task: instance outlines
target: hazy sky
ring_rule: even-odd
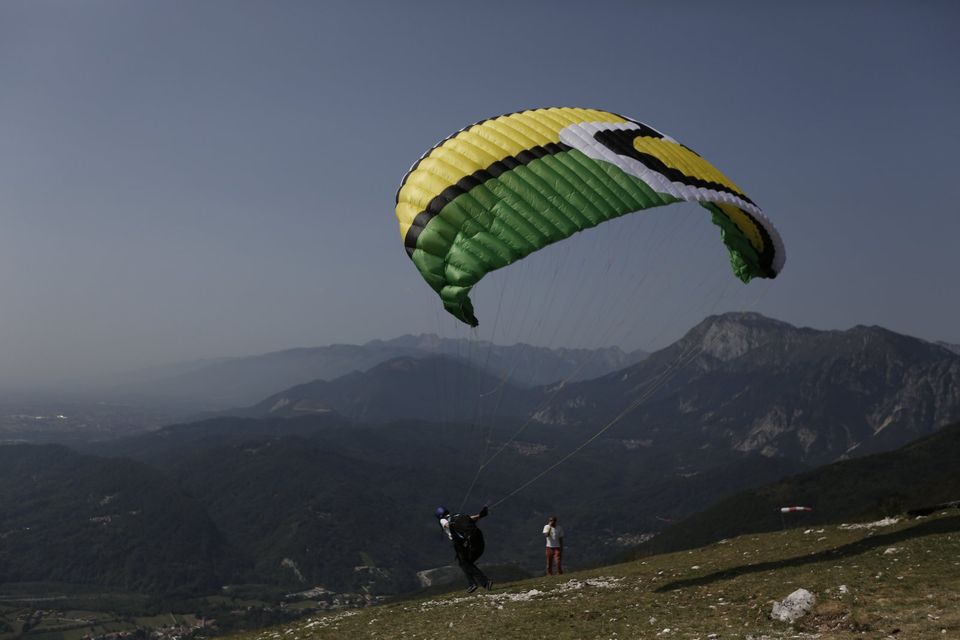
[[[475,290],[480,338],[557,345],[660,347],[712,311],[751,309],[799,325],[831,330],[872,323],[920,337],[960,343],[960,287],[958,283],[960,102],[960,2],[848,2],[426,2],[6,1],[0,11],[0,385],[22,386],[160,363],[431,332],[472,335],[446,314],[405,255],[393,211],[395,191],[404,172],[428,147],[474,120],[537,106],[584,106],[612,110],[646,122],[693,148],[734,180],[772,218],[787,246],[787,266],[778,280],[742,286],[731,274],[715,227],[699,207],[680,205],[604,225],[489,277]]]

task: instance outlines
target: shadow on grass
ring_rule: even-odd
[[[774,561],[738,566],[698,577],[670,582],[656,589],[655,592],[665,592],[695,586],[710,584],[718,581],[727,580],[743,575],[811,564],[859,555],[876,548],[891,546],[899,542],[923,536],[960,531],[960,516],[953,516],[924,522],[915,526],[890,533],[870,536],[852,543],[808,555]]]

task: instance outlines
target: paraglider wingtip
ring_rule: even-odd
[[[468,298],[464,300],[444,301],[444,307],[449,313],[462,322],[473,328],[477,327],[479,323],[474,313],[473,306]]]
[[[461,305],[453,315],[466,324],[475,329],[479,324],[479,322],[473,312],[472,305],[469,306],[465,305]]]
[[[460,306],[460,317],[465,323],[474,328],[478,326],[479,322],[474,313],[473,305],[469,299],[466,299]]]

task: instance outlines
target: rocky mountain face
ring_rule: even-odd
[[[556,399],[538,413],[535,420],[551,424],[603,426],[615,420],[617,432],[658,443],[670,439],[800,460],[814,464],[895,448],[960,417],[960,358],[942,347],[880,328],[860,326],[844,331],[819,331],[796,327],[755,314],[729,314],[706,319],[678,342],[631,367],[595,380],[567,385],[556,392]]]

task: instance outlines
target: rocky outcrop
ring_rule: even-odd
[[[602,426],[616,419],[619,436],[673,438],[680,441],[819,463],[895,448],[960,417],[960,356],[942,347],[880,328],[859,326],[846,331],[821,331],[797,327],[755,314],[729,314],[708,318],[676,343],[632,367],[593,381],[569,385],[535,417],[543,423]]]

